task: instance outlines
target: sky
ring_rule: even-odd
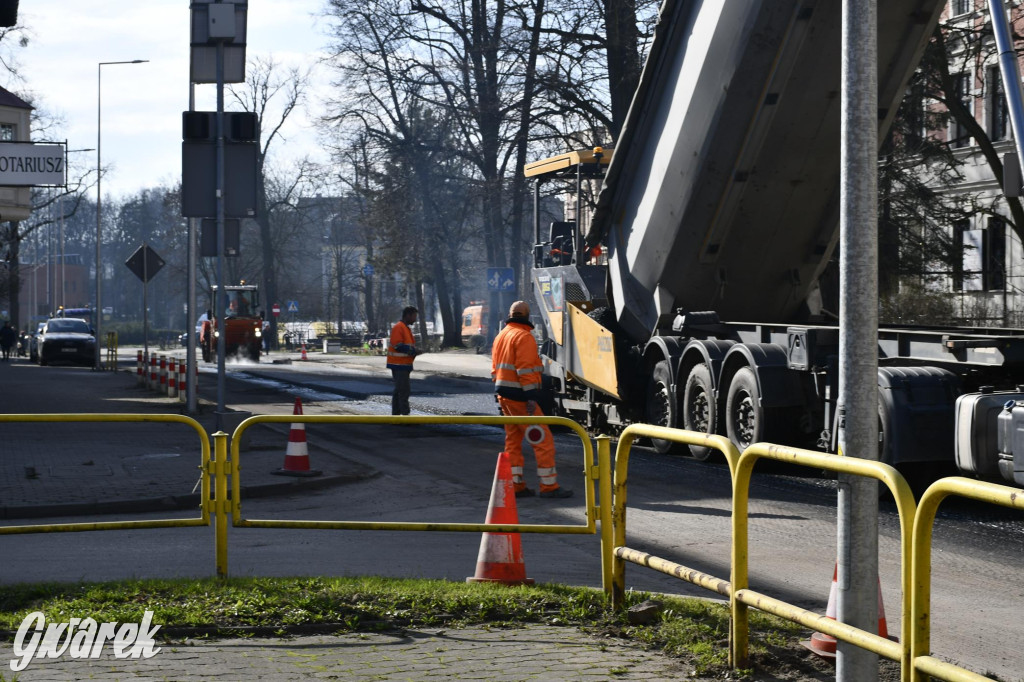
[[[97,148],[97,63],[143,59],[149,63],[102,66],[101,163],[108,171],[101,180],[104,197],[121,197],[147,187],[177,184],[181,166],[181,114],[189,105],[189,0],[21,0],[18,21],[30,30],[29,47],[15,51],[25,82],[2,82],[9,90],[34,92],[39,106],[63,119],[63,124],[47,141],[67,141],[69,150]],[[317,26],[324,0],[249,0],[246,57],[272,56],[283,65],[313,64],[327,40]],[[319,153],[308,113],[303,111],[283,132],[285,139],[277,144],[278,161]],[[216,85],[196,85],[196,110],[216,109]],[[96,168],[96,151],[71,154],[76,162]],[[316,108],[316,87],[310,97],[310,110]]]

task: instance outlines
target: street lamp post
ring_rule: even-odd
[[[64,198],[67,192],[65,187],[65,191],[60,194],[59,201],[60,227],[60,256],[61,262],[60,275],[61,283],[59,304],[61,308],[66,308],[65,294],[66,288],[65,265],[66,265],[64,248],[65,240],[65,229]],[[96,151],[94,148],[82,148],[84,149],[67,150],[65,154]],[[65,158],[65,175],[68,171],[67,157]]]
[[[102,67],[108,65],[145,63],[149,60],[137,60],[104,62],[98,63],[97,76],[97,184],[96,226],[95,301],[95,370],[101,370],[101,328],[102,320],[101,287],[102,278],[101,249],[102,234],[101,211],[102,202],[101,183],[102,171],[101,158],[101,81]]]

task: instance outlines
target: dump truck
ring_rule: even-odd
[[[243,356],[255,362],[259,362],[262,346],[263,314],[259,309],[258,286],[243,283],[239,285],[226,286],[218,296],[219,289],[215,284],[211,289],[210,298],[211,306],[202,322],[199,339],[202,357],[205,362],[213,362],[217,355],[217,344],[219,340],[217,316],[224,315],[225,343],[225,356]]]
[[[841,3],[779,0],[725,2],[668,0],[663,4],[648,59],[624,126],[613,149],[582,149],[527,164],[524,174],[534,181],[534,240],[532,281],[546,385],[558,414],[576,419],[593,433],[615,435],[630,423],[641,422],[727,436],[739,449],[763,440],[836,452],[839,330],[823,305],[819,281],[838,242],[840,178]],[[1013,453],[996,437],[1004,404],[1024,397],[1024,330],[902,327],[878,331],[879,457],[915,480],[932,478],[957,466],[967,475],[1014,481]],[[879,139],[883,139],[943,7],[942,0],[892,0],[878,5]],[[541,224],[544,185],[562,182],[571,218]],[[596,205],[589,214],[582,210],[588,190],[596,194]],[[702,460],[713,453],[692,445],[689,453]],[[666,453],[674,444],[655,440],[654,448]],[[1024,453],[1017,465],[1024,480]]]

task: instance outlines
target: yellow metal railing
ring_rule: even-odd
[[[730,657],[738,667],[745,667],[748,656],[749,625],[745,606],[751,606],[795,622],[901,663],[901,671],[909,671],[910,655],[910,608],[907,596],[910,592],[909,566],[913,544],[911,523],[916,510],[913,495],[906,481],[893,467],[880,462],[762,443],[750,445],[741,455],[734,473],[733,488],[733,593],[729,602],[732,610],[734,635]],[[862,630],[748,589],[748,506],[750,481],[754,465],[760,457],[816,469],[822,469],[875,479],[885,484],[895,497],[901,530],[901,583],[903,597],[901,601],[901,643],[893,642],[873,632]]]
[[[626,428],[620,436],[615,456],[613,503],[611,522],[613,536],[611,542],[603,544],[603,564],[610,566],[611,584],[605,586],[614,609],[621,608],[624,602],[625,590],[625,565],[627,561],[645,566],[701,586],[728,597],[730,592],[729,581],[717,578],[673,562],[625,547],[627,484],[629,458],[632,447],[637,438],[647,437],[712,448],[722,453],[729,465],[730,471],[734,470],[739,457],[738,451],[728,438],[657,426],[635,424]],[[608,440],[598,439],[598,451],[608,447]]]
[[[880,462],[762,443],[751,445],[741,455],[725,437],[647,425],[632,425],[623,432],[615,456],[611,541],[602,541],[602,565],[610,565],[611,584],[604,587],[615,609],[623,606],[626,562],[642,565],[702,587],[730,599],[730,666],[747,667],[749,656],[749,624],[747,607],[751,606],[900,662],[902,681],[924,682],[921,673],[951,682],[981,682],[988,678],[930,656],[930,566],[931,530],[938,505],[948,495],[958,495],[1003,506],[1024,509],[1024,490],[957,477],[942,479],[928,488],[918,507],[906,481],[893,467]],[[898,643],[749,589],[748,558],[748,515],[749,487],[755,462],[762,458],[875,479],[885,484],[895,498],[901,531],[901,637]],[[723,454],[729,466],[733,493],[732,529],[730,581],[625,546],[627,476],[630,450],[637,437],[649,437],[712,448]],[[607,439],[598,438],[598,453],[609,447]]]
[[[900,662],[903,681],[922,682],[926,674],[951,682],[981,681],[990,679],[930,656],[931,539],[938,506],[947,496],[956,495],[1011,508],[1024,509],[1024,490],[957,477],[942,479],[928,488],[917,507],[906,481],[891,466],[878,462],[763,443],[752,444],[741,455],[726,437],[646,425],[631,425],[620,436],[612,472],[610,439],[598,437],[596,453],[583,427],[571,420],[555,417],[499,417],[258,415],[244,420],[231,436],[230,457],[227,432],[212,434],[213,450],[202,426],[189,416],[174,415],[116,414],[0,414],[0,423],[183,423],[200,435],[201,502],[199,518],[0,526],[0,535],[199,526],[214,524],[217,575],[228,575],[227,534],[229,516],[233,527],[362,530],[595,534],[600,519],[602,583],[614,609],[624,605],[626,562],[642,565],[692,583],[728,598],[731,611],[729,657],[733,667],[747,667],[749,654],[748,605]],[[241,462],[239,448],[244,431],[258,423],[292,423],[405,425],[418,424],[539,424],[564,426],[578,434],[584,446],[585,520],[583,524],[511,524],[244,519],[241,512]],[[748,524],[749,487],[755,462],[761,458],[876,479],[886,485],[895,498],[901,530],[901,641],[895,642],[749,589]],[[716,577],[625,546],[628,466],[631,447],[640,436],[712,448],[722,453],[729,467],[732,484],[732,534],[730,579]]]
[[[111,369],[116,371],[118,364],[118,356],[119,348],[118,335],[116,331],[110,331],[106,333],[106,356],[107,368]]]
[[[200,526],[210,526],[210,444],[205,431],[199,423],[190,417],[178,415],[120,414],[0,414],[0,423],[179,423],[193,428],[200,436],[201,455],[199,467],[202,472],[201,478],[200,517],[196,518],[78,523],[0,526],[0,535],[6,535],[53,532],[66,532]]]
[[[910,569],[913,585],[912,600],[912,612],[913,634],[910,644],[912,661],[912,681],[919,682],[923,681],[922,673],[952,682],[961,682],[990,679],[939,660],[930,655],[930,619],[932,530],[938,507],[947,496],[955,495],[996,505],[1024,510],[1024,493],[1021,489],[959,477],[942,478],[930,486],[922,496],[914,522],[913,532],[914,544]]]
[[[597,505],[594,481],[602,481],[602,500],[610,500],[610,493],[603,491],[606,486],[610,491],[611,469],[607,448],[595,464],[593,447],[585,430],[577,423],[561,417],[414,416],[324,415],[257,415],[242,421],[231,436],[231,456],[226,464],[231,480],[230,510],[233,527],[411,531],[554,533],[563,534],[596,534],[596,519],[601,518],[603,528],[611,529],[610,504]],[[585,503],[586,519],[584,524],[511,524],[353,521],[244,519],[241,512],[241,471],[240,444],[244,430],[261,423],[365,424],[375,425],[450,424],[504,425],[509,424],[539,424],[568,427],[580,437],[584,452]],[[226,534],[226,518],[222,529],[218,515],[217,530],[218,575],[227,575]],[[215,460],[220,467],[222,440],[218,440],[219,434],[215,434]],[[218,484],[217,500],[226,499],[220,493]],[[606,584],[610,578],[604,573],[603,579]]]

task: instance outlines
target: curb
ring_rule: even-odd
[[[147,498],[141,498],[89,503],[75,503],[9,507],[0,507],[0,519],[22,519],[70,516],[153,513],[166,511],[199,510],[201,499],[199,492],[183,495],[175,495]],[[314,478],[283,480],[279,483],[269,483],[241,487],[241,494],[246,500],[320,489],[364,481],[380,476],[380,472],[372,468],[361,473],[337,474]]]

